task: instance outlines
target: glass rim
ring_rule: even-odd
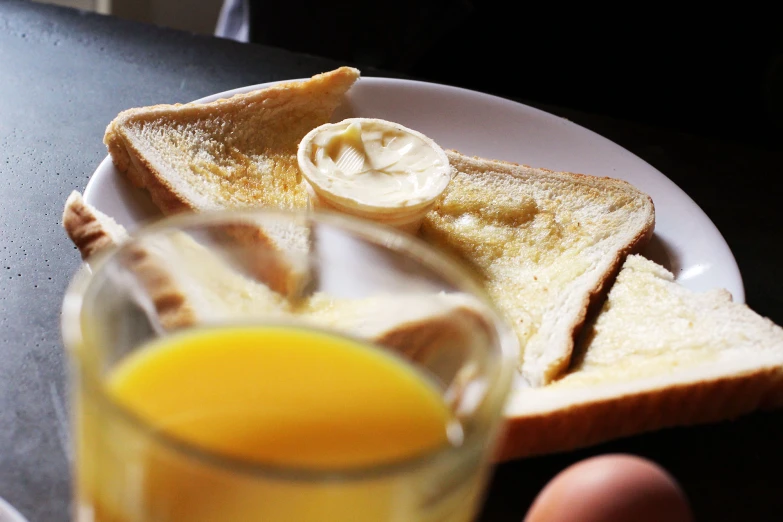
[[[497,420],[489,425],[488,430],[496,430],[503,421],[503,409],[509,397],[518,350],[518,341],[503,315],[490,299],[476,277],[444,253],[430,246],[421,239],[388,226],[325,210],[283,210],[258,208],[253,209],[187,212],[165,217],[142,226],[129,233],[129,240],[82,263],[66,289],[61,312],[61,332],[66,351],[73,361],[73,348],[85,342],[80,319],[84,298],[94,278],[109,261],[117,256],[136,240],[173,230],[186,231],[190,228],[207,227],[242,219],[262,216],[274,219],[326,224],[347,232],[363,241],[379,246],[384,249],[413,255],[416,263],[434,269],[448,281],[480,301],[487,309],[495,335],[498,354],[496,368],[481,404],[501,409]],[[455,445],[448,442],[435,448],[387,463],[347,467],[325,468],[284,466],[246,460],[221,454],[157,430],[148,422],[110,398],[97,378],[92,377],[80,381],[89,383],[90,393],[99,399],[101,407],[107,407],[156,443],[188,458],[193,458],[210,466],[249,476],[313,482],[339,481],[344,482],[392,475],[421,467],[431,462],[442,461],[473,451],[484,442],[485,433],[468,433],[460,445]],[[327,329],[308,327],[329,333]]]

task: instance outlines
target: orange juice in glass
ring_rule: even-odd
[[[140,232],[118,249],[82,268],[66,294],[63,311],[63,335],[72,360],[75,519],[81,522],[258,521],[467,521],[473,519],[482,498],[510,384],[516,341],[474,280],[457,265],[418,240],[394,230],[335,214],[258,212],[202,214],[169,218]],[[257,232],[302,237],[284,249],[255,240]]]

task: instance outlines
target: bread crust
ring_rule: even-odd
[[[654,230],[654,210],[644,228],[640,230],[634,238],[616,253],[608,269],[597,283],[582,299],[581,310],[574,320],[571,326],[570,337],[571,341],[567,356],[559,360],[548,374],[549,379],[554,379],[564,374],[570,366],[580,336],[589,320],[594,317],[600,312],[601,306],[628,256],[638,252],[651,240]],[[652,199],[648,196],[651,207],[653,204]]]
[[[620,438],[670,427],[694,425],[732,419],[759,409],[770,409],[783,406],[783,368],[766,366],[740,375],[730,375],[691,383],[671,384],[666,387],[626,394],[528,415],[507,418],[504,439],[496,460],[505,461],[519,458],[577,449]]]
[[[154,316],[163,329],[169,331],[192,326],[198,323],[198,315],[192,303],[172,274],[171,268],[148,249],[146,245],[142,243],[130,243],[122,252],[120,262],[125,265],[128,272],[133,274],[144,289],[144,295],[150,300],[155,312]]]
[[[69,195],[64,208],[62,219],[62,223],[67,235],[75,245],[79,251],[83,260],[86,260],[97,252],[117,246],[126,235],[124,229],[115,223],[114,231],[107,224],[108,216],[99,217],[99,213],[93,208],[86,204],[80,194],[75,191]]]
[[[154,170],[147,159],[143,157],[122,132],[114,129],[110,126],[104,139],[116,168],[127,176],[134,186],[142,189],[146,189],[157,208],[165,215],[170,215],[191,210],[195,210],[189,202],[177,192],[165,178]]]
[[[630,255],[637,254],[648,244],[654,234],[654,216],[652,222],[648,222],[645,228],[641,230],[626,247],[619,251],[613,260],[610,268],[590,293],[586,295],[583,304],[583,312],[576,318],[571,331],[572,346],[568,359],[558,366],[557,375],[561,375],[567,372],[574,358],[578,343],[586,325],[598,315],[605,300],[625,261]],[[652,198],[649,205],[653,205]]]

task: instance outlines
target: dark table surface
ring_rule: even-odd
[[[335,67],[335,62],[275,49],[188,34],[65,9],[14,1],[0,1],[0,306],[0,493],[33,522],[68,520],[70,490],[65,365],[59,330],[60,305],[66,285],[79,264],[79,256],[59,226],[63,203],[72,189],[83,190],[91,174],[107,152],[101,141],[106,124],[122,109],[167,101],[183,102],[235,87],[282,79],[305,77]],[[783,412],[765,412],[724,423],[692,428],[671,429],[621,440],[583,451],[507,463],[497,468],[481,521],[520,521],[536,492],[560,469],[588,455],[621,451],[645,456],[665,466],[685,487],[699,520],[742,521],[783,520]],[[714,221],[734,252],[745,281],[747,303],[761,314],[783,324],[783,299],[781,201],[782,152],[715,140],[556,107],[542,107],[606,136],[649,162],[685,190]]]

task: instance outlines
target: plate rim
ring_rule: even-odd
[[[2,497],[0,497],[0,522],[27,522],[27,519],[10,503]]]
[[[512,99],[471,89],[447,84],[411,79],[394,78],[379,76],[361,76],[357,82],[368,84],[394,84],[425,88],[433,88],[456,92],[464,96],[477,96],[496,103],[512,104],[543,118],[561,120],[574,127],[580,132],[588,133],[592,139],[598,139],[619,153],[628,154],[637,162],[645,165],[667,181],[686,198],[688,202],[701,213],[717,237],[727,249],[728,257],[723,264],[728,263],[727,269],[734,274],[736,290],[731,292],[733,302],[745,303],[745,288],[744,281],[733,251],[723,235],[707,213],[695,202],[691,196],[665,174],[631,151],[598,133],[566,118]],[[284,83],[304,81],[310,78],[292,78],[272,81],[238,87],[207,95],[189,103],[205,103]],[[95,204],[92,194],[95,190],[97,174],[102,170],[113,168],[111,158],[108,153],[92,173],[83,191],[83,199],[90,204]]]

